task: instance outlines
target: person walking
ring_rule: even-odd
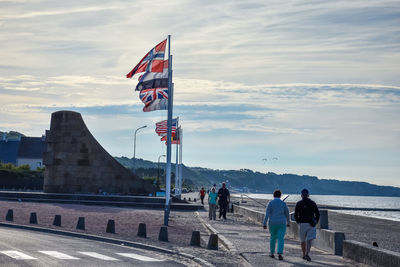
[[[263,224],[263,229],[267,229],[267,221],[268,223],[270,235],[270,257],[275,259],[274,252],[275,254],[276,241],[278,241],[278,245],[277,250],[279,260],[283,260],[284,239],[286,231],[286,226],[290,226],[289,211],[287,206],[285,202],[280,199],[281,195],[281,190],[275,190],[273,194],[274,198],[273,200],[269,202],[266,208],[266,212]]]
[[[299,226],[299,234],[303,256],[303,260],[304,259],[308,261],[312,261],[309,255],[311,248],[312,244],[312,240],[316,239],[316,224],[319,222],[320,214],[316,203],[309,198],[309,192],[307,189],[303,189],[301,192],[302,201],[297,202],[295,209],[295,219]]]
[[[200,194],[201,204],[204,205],[204,200],[206,191],[205,191],[204,187],[202,187],[199,193]]]
[[[222,187],[218,190],[219,204],[220,209],[219,210],[219,218],[223,217],[223,219],[226,219],[226,216],[228,205],[230,201],[230,194],[228,189],[226,188],[226,184],[224,183],[222,183]]]
[[[212,188],[210,193],[209,194],[208,198],[209,208],[209,219],[212,220],[216,220],[216,203],[218,195],[217,194],[215,188]]]

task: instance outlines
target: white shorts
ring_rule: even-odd
[[[305,242],[311,240],[316,239],[316,227],[312,227],[309,223],[300,223],[299,229],[300,227],[299,236],[301,242]]]

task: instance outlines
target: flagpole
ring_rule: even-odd
[[[180,128],[179,131],[179,149],[180,147],[179,156],[179,171],[178,169],[179,177],[179,195],[183,194],[182,193],[182,185],[183,181],[182,168],[182,154],[183,136],[183,129]]]
[[[172,126],[173,102],[173,95],[172,72],[172,60],[170,52],[171,48],[171,39],[169,34],[168,37],[168,110],[167,133],[167,156],[166,175],[165,202],[164,221],[164,225],[168,227],[168,223],[170,208],[170,202],[171,180],[171,148]]]
[[[175,196],[176,198],[179,194],[179,129],[178,125],[179,117],[177,119],[177,124],[175,136],[176,142],[176,152],[175,177]]]

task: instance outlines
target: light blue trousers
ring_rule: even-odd
[[[278,254],[282,254],[283,253],[284,245],[284,238],[286,230],[286,225],[284,224],[271,224],[270,226],[269,224],[270,240],[270,253],[273,254],[275,253],[276,241],[278,238],[278,248],[277,250]]]

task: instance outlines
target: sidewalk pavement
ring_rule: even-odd
[[[217,210],[217,220],[208,220],[208,204],[205,205],[206,210],[198,212],[200,218],[206,226],[217,231],[220,239],[233,252],[241,256],[252,266],[315,266],[328,267],[351,266],[367,266],[341,257],[333,255],[313,247],[310,254],[312,261],[308,262],[303,259],[299,241],[286,238],[283,256],[284,260],[280,262],[277,258],[273,259],[269,257],[269,234],[268,229],[264,230],[261,225],[256,225],[242,216],[237,214],[227,213],[227,220],[219,219]]]

